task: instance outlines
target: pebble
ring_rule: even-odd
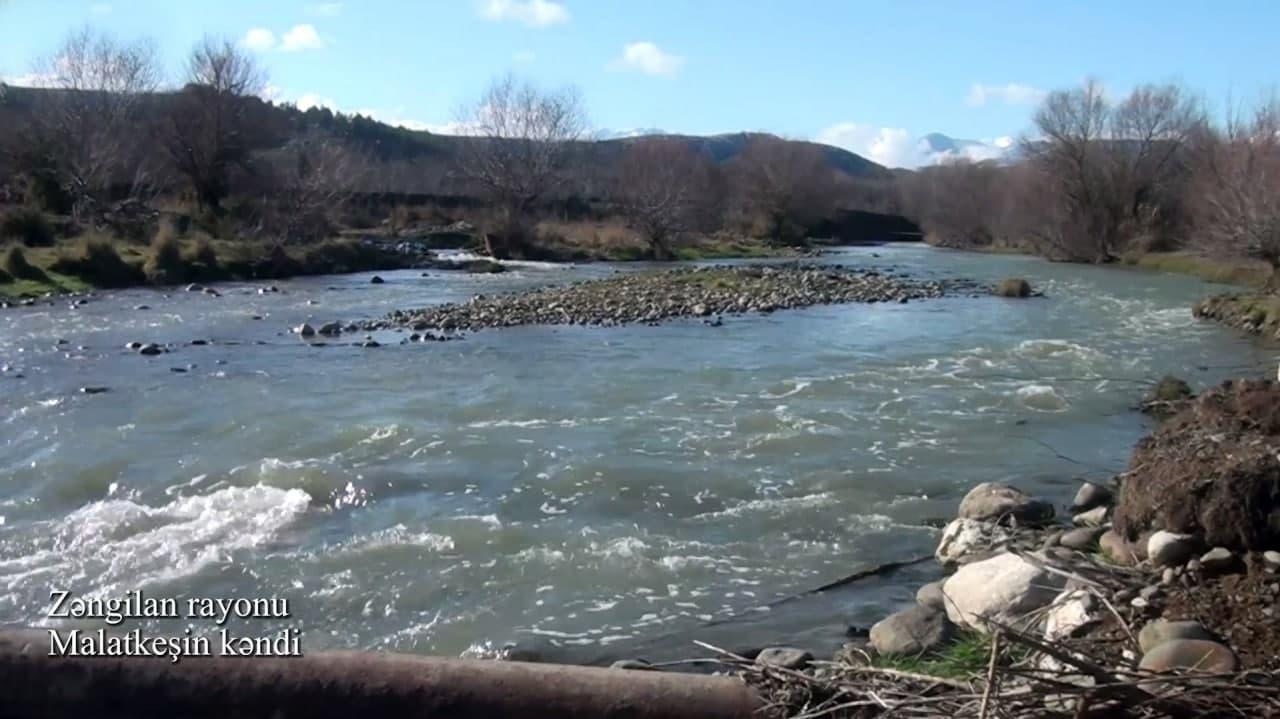
[[[1179,534],[1162,530],[1152,534],[1147,543],[1147,551],[1150,561],[1157,567],[1173,566],[1183,564],[1194,555],[1197,542],[1193,536],[1186,534]]]
[[[1199,559],[1203,572],[1212,575],[1224,574],[1234,571],[1242,566],[1238,558],[1228,549],[1221,547],[1215,547]]]
[[[1175,569],[1171,567],[1163,569],[1161,579],[1161,583],[1165,585],[1171,585],[1175,583],[1178,575]]]
[[[105,393],[109,391],[109,388],[100,386],[86,386],[80,388],[80,392],[85,394],[92,395]]]
[[[1140,648],[1145,653],[1166,642],[1177,639],[1187,639],[1214,640],[1215,638],[1200,622],[1188,620],[1180,621],[1157,619],[1149,622],[1141,628],[1137,637]]]
[[[1078,490],[1073,501],[1072,510],[1076,512],[1084,512],[1102,506],[1110,504],[1113,498],[1113,492],[1105,486],[1086,481]]]
[[[1139,669],[1155,672],[1178,670],[1220,674],[1235,672],[1238,666],[1238,660],[1229,648],[1213,641],[1202,639],[1172,639],[1156,646],[1146,652],[1139,663]]]
[[[1081,527],[1064,532],[1058,542],[1064,547],[1079,551],[1089,551],[1095,547],[1105,530],[1100,527]]]
[[[1270,569],[1275,570],[1280,569],[1280,551],[1268,550],[1263,553],[1263,560],[1265,565]]]
[[[1109,509],[1107,506],[1099,506],[1088,511],[1075,515],[1072,520],[1073,524],[1079,527],[1102,527],[1106,522]]]

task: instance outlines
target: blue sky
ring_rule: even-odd
[[[651,128],[701,134],[752,129],[828,141],[891,165],[919,165],[918,138],[929,131],[989,141],[1026,131],[1035,101],[1048,89],[1074,85],[1092,74],[1116,94],[1144,81],[1181,81],[1221,108],[1229,98],[1252,100],[1275,87],[1275,29],[1280,26],[1280,2],[1256,0],[1217,2],[1174,0],[924,2],[909,0],[354,0],[339,2],[299,0],[0,0],[0,76],[21,83],[35,58],[52,52],[66,33],[87,23],[122,38],[148,36],[157,43],[170,77],[176,81],[185,52],[205,33],[230,37],[252,48],[267,70],[274,98],[306,104],[319,103],[418,128],[446,130],[460,104],[474,100],[492,77],[510,70],[547,86],[574,84],[583,92],[594,128],[612,130]]]

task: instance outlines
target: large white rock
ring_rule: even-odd
[[[1011,537],[1010,531],[994,523],[962,518],[951,521],[944,529],[935,554],[938,561],[946,565],[957,564],[1001,550]]]
[[[1019,625],[1026,615],[1049,604],[1065,584],[1064,578],[1041,568],[1020,556],[1007,552],[990,558],[964,565],[943,583],[943,591],[946,598],[946,611],[952,622],[962,627],[985,630],[988,618],[1002,624]]]

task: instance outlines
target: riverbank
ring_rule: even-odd
[[[403,327],[415,330],[470,330],[538,324],[549,325],[571,324],[612,326],[639,323],[653,324],[681,317],[707,318],[708,323],[718,323],[721,315],[752,312],[765,313],[822,304],[891,302],[900,304],[965,292],[991,291],[970,281],[917,281],[887,273],[852,269],[842,266],[788,265],[754,265],[686,268],[621,275],[606,279],[494,296],[476,296],[470,301],[393,312],[384,319],[363,322],[359,327],[367,332]]]
[[[862,717],[907,712],[914,716],[1269,716],[1280,707],[1280,455],[1279,386],[1272,382],[1242,380],[1208,390],[1137,445],[1129,470],[1108,482],[1083,482],[1067,510],[1068,522],[1055,521],[1053,506],[1009,485],[986,483],[976,486],[961,500],[956,517],[942,532],[935,557],[951,574],[918,590],[916,605],[889,615],[826,662],[800,649],[773,646],[749,657],[711,648],[785,717]]]

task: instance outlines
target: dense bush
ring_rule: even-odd
[[[75,246],[60,251],[50,268],[55,272],[78,277],[95,286],[106,288],[119,288],[137,285],[144,279],[142,271],[136,266],[125,261],[109,241],[98,238],[89,238],[79,242]]]
[[[154,284],[172,284],[185,281],[187,277],[187,267],[182,257],[180,247],[169,226],[163,226],[156,233],[148,250],[143,269],[148,281]]]
[[[29,263],[21,246],[13,245],[5,253],[0,268],[14,278],[40,281],[46,279],[46,274],[40,269]]]
[[[18,241],[27,246],[32,247],[52,246],[56,240],[53,226],[43,214],[37,210],[29,208],[23,208],[10,211],[0,217],[0,239],[13,240]]]

